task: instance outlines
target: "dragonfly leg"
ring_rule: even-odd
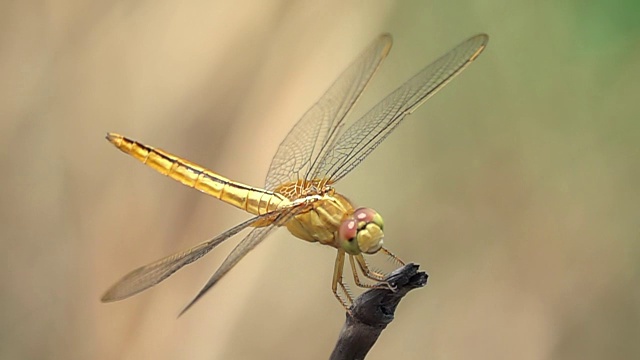
[[[353,301],[351,296],[343,281],[344,260],[345,256],[345,251],[339,248],[338,253],[336,259],[334,269],[334,273],[332,283],[332,290],[335,296],[340,302],[343,306],[347,312],[350,312],[349,308]],[[338,290],[338,284],[344,295],[344,297],[340,295],[340,293]]]
[[[395,287],[385,280],[386,277],[385,274],[371,270],[365,260],[362,254],[360,254],[355,256],[359,266],[365,276],[370,279],[376,281],[380,282],[379,284],[371,286],[373,288],[387,288],[395,292]]]
[[[358,274],[358,270],[355,263],[354,258],[354,256],[350,255],[349,258],[350,263],[354,279],[355,282],[358,287],[367,288],[376,288],[376,284],[368,284],[363,282],[362,283]]]
[[[405,264],[405,262],[403,261],[395,255],[390,251],[384,247],[383,247],[379,250],[381,251],[395,262],[399,264],[400,266],[404,266]]]
[[[367,263],[362,254],[360,254],[355,256],[356,259],[361,270],[366,277],[372,280],[377,281],[382,281],[386,278],[386,274],[376,271],[370,269]]]

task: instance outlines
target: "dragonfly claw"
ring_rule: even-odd
[[[399,288],[395,285],[387,281],[384,281],[374,286],[374,288],[379,289],[386,289],[391,291],[395,293],[398,289]]]

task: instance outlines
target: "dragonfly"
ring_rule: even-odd
[[[185,159],[115,133],[108,133],[106,139],[120,150],[162,174],[250,213],[252,217],[209,240],[131,271],[106,291],[101,300],[107,302],[122,300],[158,284],[183,267],[199,259],[223,242],[247,228],[253,228],[231,252],[204,286],[182,311],[181,315],[190,308],[245,256],[278,228],[285,226],[294,237],[332,247],[337,250],[331,288],[334,295],[348,312],[353,298],[345,285],[343,276],[346,261],[348,257],[356,286],[364,288],[392,286],[384,282],[386,274],[371,268],[363,255],[382,253],[399,265],[405,263],[384,246],[384,224],[382,216],[372,208],[358,207],[334,189],[334,185],[363,161],[409,115],[475,60],[489,43],[487,34],[478,34],[461,43],[417,73],[349,126],[345,128],[345,119],[390,51],[393,38],[388,34],[381,34],[349,65],[319,99],[298,121],[280,144],[270,164],[264,187],[254,187],[231,180]],[[359,272],[371,282],[360,278]]]

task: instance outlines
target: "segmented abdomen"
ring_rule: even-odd
[[[276,210],[290,201],[281,194],[258,188],[251,187],[244,184],[232,181],[207,169],[159,149],[154,148],[115,133],[109,133],[106,138],[120,150],[132,156],[144,164],[169,177],[182,183],[212,196],[255,215],[261,215]]]

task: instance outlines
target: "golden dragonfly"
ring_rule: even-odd
[[[348,257],[356,285],[363,287],[385,286],[384,279],[386,274],[371,269],[363,255],[381,252],[399,264],[404,263],[383,246],[383,219],[375,210],[368,208],[357,208],[344,196],[335,191],[333,185],[356,167],[396,128],[399,123],[476,59],[489,42],[487,34],[478,34],[461,43],[426,67],[386,97],[343,132],[345,119],[389,51],[393,40],[389,34],[382,34],[361,53],[293,127],[279,146],[269,168],[264,188],[253,187],[231,180],[180,157],[114,133],[108,133],[106,137],[117,148],[164,175],[255,215],[212,239],[134,270],[122,278],[103,295],[102,302],[109,302],[124,299],[156,285],[186,265],[196,261],[222,242],[249,227],[254,228],[238,244],[191,302],[182,310],[182,315],[245,256],[277,228],[284,226],[297,238],[334,247],[337,251],[332,281],[332,292],[348,312],[353,299],[343,281],[344,261]],[[358,270],[366,277],[383,285],[372,285],[360,280]]]

